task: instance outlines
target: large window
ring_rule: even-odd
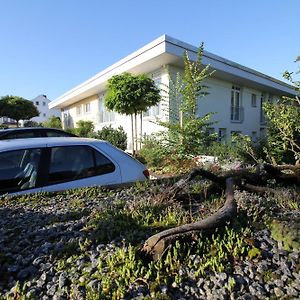
[[[265,100],[266,99],[265,94],[262,93],[261,95],[260,104],[260,123],[262,124],[266,123],[266,119],[265,114],[263,108],[263,107]]]
[[[257,98],[256,94],[252,94],[251,97],[251,105],[252,107],[256,107],[257,105]]]
[[[100,123],[111,122],[115,121],[116,112],[110,111],[105,108],[104,101],[104,95],[100,95],[99,98],[99,121]]]
[[[86,103],[85,105],[84,103],[84,112],[86,113],[90,113],[91,111],[91,104],[90,103]]]
[[[160,103],[158,103],[158,104],[149,108],[143,115],[145,117],[154,117],[160,115],[161,113]],[[153,74],[152,77],[153,80],[157,88],[161,88],[161,76],[157,74]]]
[[[82,105],[78,105],[76,108],[76,111],[77,115],[81,115],[82,113]]]
[[[241,122],[243,119],[243,110],[241,104],[241,92],[240,87],[234,86],[232,86],[231,95],[231,121],[234,122]]]
[[[55,147],[51,149],[51,155],[49,173],[49,184],[56,184],[62,182],[74,180],[113,172],[115,168],[114,164],[106,157],[94,149],[88,146],[66,146],[64,147]]]
[[[29,189],[37,187],[37,176],[39,165],[40,158],[41,154],[41,149],[29,149],[25,150],[21,150],[5,152],[0,154],[0,195],[8,192],[12,192]]]

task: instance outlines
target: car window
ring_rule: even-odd
[[[51,154],[49,172],[49,176],[48,183],[52,184],[79,179],[102,174],[106,173],[113,172],[115,168],[112,162],[89,146],[63,146],[61,147],[55,147],[51,148]]]
[[[94,151],[95,155],[95,165],[96,163],[95,170],[95,174],[100,175],[100,174],[104,174],[112,172],[115,170],[115,165],[106,157],[102,154],[97,151]]]
[[[59,131],[60,130],[55,131],[57,130],[47,130],[46,132],[46,136],[51,137],[66,137],[70,136],[67,132]]]
[[[0,194],[17,191],[24,190],[37,187],[37,178],[38,170],[41,154],[41,149],[29,149],[25,150],[19,150],[7,152],[0,153]]]
[[[16,132],[9,134],[4,138],[8,139],[12,139],[27,138],[31,138],[39,136],[37,132],[36,134],[34,131],[19,131],[21,132]]]

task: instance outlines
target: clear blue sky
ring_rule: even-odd
[[[300,53],[300,0],[180,0],[26,0],[0,0],[0,96],[11,94],[30,99],[40,94],[45,94],[52,100],[122,58],[162,35],[166,34],[196,46],[203,40],[206,50],[279,79],[285,70],[295,71],[298,67],[293,61]]]

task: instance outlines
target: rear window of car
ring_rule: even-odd
[[[48,184],[56,184],[62,182],[70,181],[99,175],[110,173],[115,170],[115,165],[105,156],[101,153],[97,151],[93,148],[88,146],[61,146],[51,148],[50,164],[49,171],[49,175]]]
[[[38,133],[31,130],[27,131],[18,131],[5,134],[4,133],[1,137],[1,139],[11,139],[28,138],[39,137],[40,135]]]
[[[47,137],[67,137],[72,136],[74,135],[70,134],[67,132],[56,130],[46,130],[46,132],[45,132]]]

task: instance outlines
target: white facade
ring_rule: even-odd
[[[47,121],[52,115],[59,117],[61,116],[60,110],[58,109],[50,109],[49,106],[50,102],[51,102],[47,97],[46,95],[39,95],[31,100],[38,110],[40,114],[38,117],[35,117],[30,120],[39,123],[41,123]]]
[[[88,80],[64,94],[49,104],[49,108],[60,108],[62,112],[62,120],[65,127],[74,127],[79,120],[93,120],[96,131],[109,124],[114,127],[123,126],[130,140],[131,135],[131,126],[130,117],[106,111],[103,102],[107,80],[114,75],[129,72],[135,74],[146,73],[155,80],[158,84],[169,85],[169,74],[183,71],[183,53],[187,51],[191,60],[196,59],[198,48],[164,35],[104,70]],[[259,137],[264,130],[264,119],[261,113],[261,101],[284,95],[290,96],[296,94],[291,86],[278,80],[208,52],[204,51],[202,62],[206,66],[208,63],[215,72],[211,78],[205,79],[209,94],[200,101],[198,114],[203,115],[210,112],[214,113],[212,121],[216,121],[211,130],[219,134],[220,140],[229,138],[233,132],[239,132],[252,136],[253,140]],[[144,116],[142,134],[148,134],[160,130],[159,126],[153,123],[156,117],[168,119],[168,111],[163,110],[161,103],[158,107],[153,107]],[[128,147],[131,148],[131,142]]]

